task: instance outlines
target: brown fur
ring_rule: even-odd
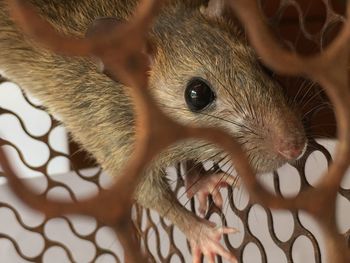
[[[253,52],[246,44],[240,32],[230,23],[221,19],[208,19],[199,12],[200,1],[171,1],[171,7],[163,10],[156,23],[151,34],[156,50],[153,67],[150,73],[150,82],[151,90],[165,111],[182,123],[221,127],[237,137],[247,151],[253,166],[258,171],[270,171],[278,167],[286,161],[270,148],[275,136],[285,137],[292,142],[299,143],[304,139],[304,132],[299,120],[289,108],[278,86],[263,73]],[[63,57],[43,50],[22,35],[9,18],[3,0],[0,0],[0,72],[43,101],[51,112],[59,115],[66,127],[87,150],[92,153],[107,171],[116,175],[132,151],[134,130],[131,102],[124,92],[122,85],[117,84],[104,75],[99,73],[94,63],[90,59]],[[147,172],[139,187],[136,198],[140,204],[157,210],[161,215],[165,215],[176,224],[188,235],[191,231],[189,224],[195,217],[184,209],[176,200],[169,188],[164,175],[164,167],[178,161],[190,159],[198,161],[205,160],[219,152],[214,146],[192,140],[173,147],[165,152]],[[112,16],[124,19],[128,17],[136,1],[118,0],[107,0],[101,1],[89,0],[73,1],[51,0],[30,0],[34,5],[39,8],[41,15],[48,19],[59,31],[82,36],[95,17]],[[183,97],[186,82],[193,76],[199,76],[208,80],[214,88],[218,100],[201,114],[194,114],[188,110]],[[241,122],[248,127],[238,127],[229,121]]]

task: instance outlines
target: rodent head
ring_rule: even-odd
[[[252,166],[258,172],[268,172],[277,168],[286,162],[297,159],[303,153],[306,143],[306,139],[304,129],[300,119],[287,103],[280,86],[264,71],[252,49],[247,45],[243,35],[232,23],[222,19],[209,19],[198,10],[191,10],[178,8],[173,11],[166,20],[160,18],[155,28],[156,50],[150,75],[150,85],[163,109],[181,123],[202,126],[211,126],[223,128],[238,140],[246,151]],[[198,151],[190,150],[192,159],[202,160],[204,155],[202,149]],[[189,151],[185,146],[183,151]]]

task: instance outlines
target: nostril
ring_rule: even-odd
[[[283,146],[285,147],[280,147],[277,151],[278,153],[288,160],[297,160],[301,158],[304,154],[306,150],[307,146],[307,145],[306,141],[304,144],[298,144],[300,145],[294,144],[287,144]]]
[[[302,151],[301,149],[296,149],[296,148],[294,149],[282,150],[278,151],[282,156],[288,160],[292,160],[296,159],[301,155]]]

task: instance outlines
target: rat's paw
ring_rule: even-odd
[[[191,198],[195,195],[197,196],[199,203],[199,211],[201,215],[204,215],[207,210],[208,206],[207,204],[208,196],[211,195],[216,206],[222,208],[223,203],[223,199],[220,190],[222,187],[231,186],[237,186],[238,182],[237,178],[227,174],[220,172],[221,173],[207,174],[200,176],[194,176],[187,178],[186,187],[187,197]]]
[[[220,240],[223,234],[229,234],[238,232],[236,229],[227,227],[215,227],[215,225],[205,220],[205,222],[197,225],[195,232],[194,230],[191,236],[193,237],[189,240],[191,246],[193,259],[192,263],[200,263],[202,254],[206,257],[209,263],[215,263],[215,256],[218,255],[224,258],[229,262],[234,263],[238,262],[235,256],[226,249],[220,244]]]

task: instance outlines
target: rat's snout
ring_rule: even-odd
[[[306,150],[307,144],[307,143],[306,139],[302,138],[299,139],[292,140],[284,139],[280,139],[275,142],[275,149],[277,153],[287,160],[290,161],[296,160],[302,157]]]
[[[287,110],[276,116],[271,123],[274,124],[269,130],[269,136],[271,140],[273,150],[278,156],[286,161],[292,161],[300,159],[304,154],[306,150],[307,146],[307,140],[304,128],[301,122],[293,111]]]

